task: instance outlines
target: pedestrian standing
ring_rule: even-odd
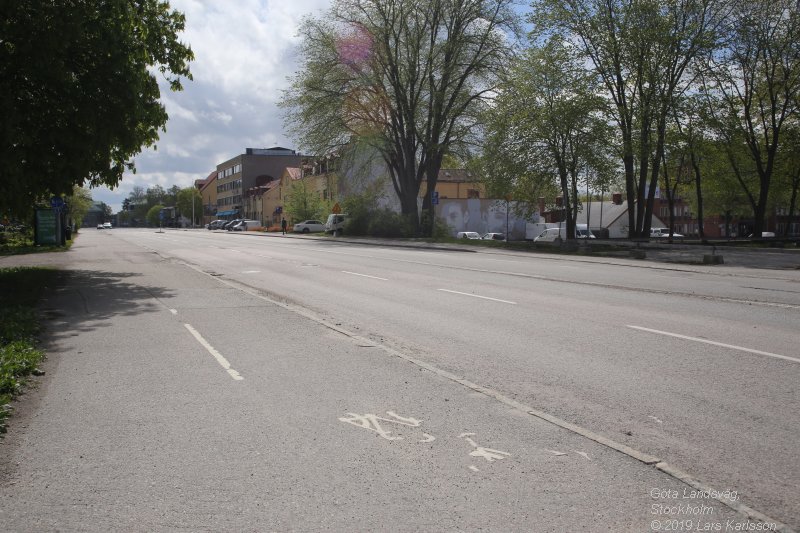
[[[281,224],[282,234],[283,235],[287,234],[286,233],[287,227],[287,223],[285,219],[286,218],[282,218]]]

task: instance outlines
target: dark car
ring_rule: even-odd
[[[228,231],[233,231],[233,227],[242,221],[244,219],[235,219],[228,222],[223,226],[219,229],[224,229]]]

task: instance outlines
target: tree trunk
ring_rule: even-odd
[[[798,189],[800,188],[800,172],[799,172],[793,176],[792,183],[792,191],[786,226],[784,233],[785,238],[789,236],[790,229],[795,210],[798,193]]]
[[[697,209],[698,233],[700,238],[703,243],[707,242],[704,231],[704,217],[703,198],[701,184],[701,173],[699,164],[693,146],[690,151],[691,162],[695,177],[696,192],[697,200]]]

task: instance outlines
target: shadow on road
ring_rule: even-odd
[[[164,288],[130,281],[143,275],[137,273],[77,270],[64,270],[59,272],[55,286],[47,288],[41,306],[45,331],[43,336],[49,341],[57,341],[110,325],[110,319],[121,316],[128,317],[138,316],[146,313],[163,312],[166,306],[161,302],[173,296],[173,292]]]

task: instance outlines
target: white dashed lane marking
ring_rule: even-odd
[[[186,328],[217,361],[228,373],[234,380],[242,380],[244,379],[236,370],[232,369],[230,364],[224,356],[223,356],[200,335],[201,334],[189,324],[183,324]]]

